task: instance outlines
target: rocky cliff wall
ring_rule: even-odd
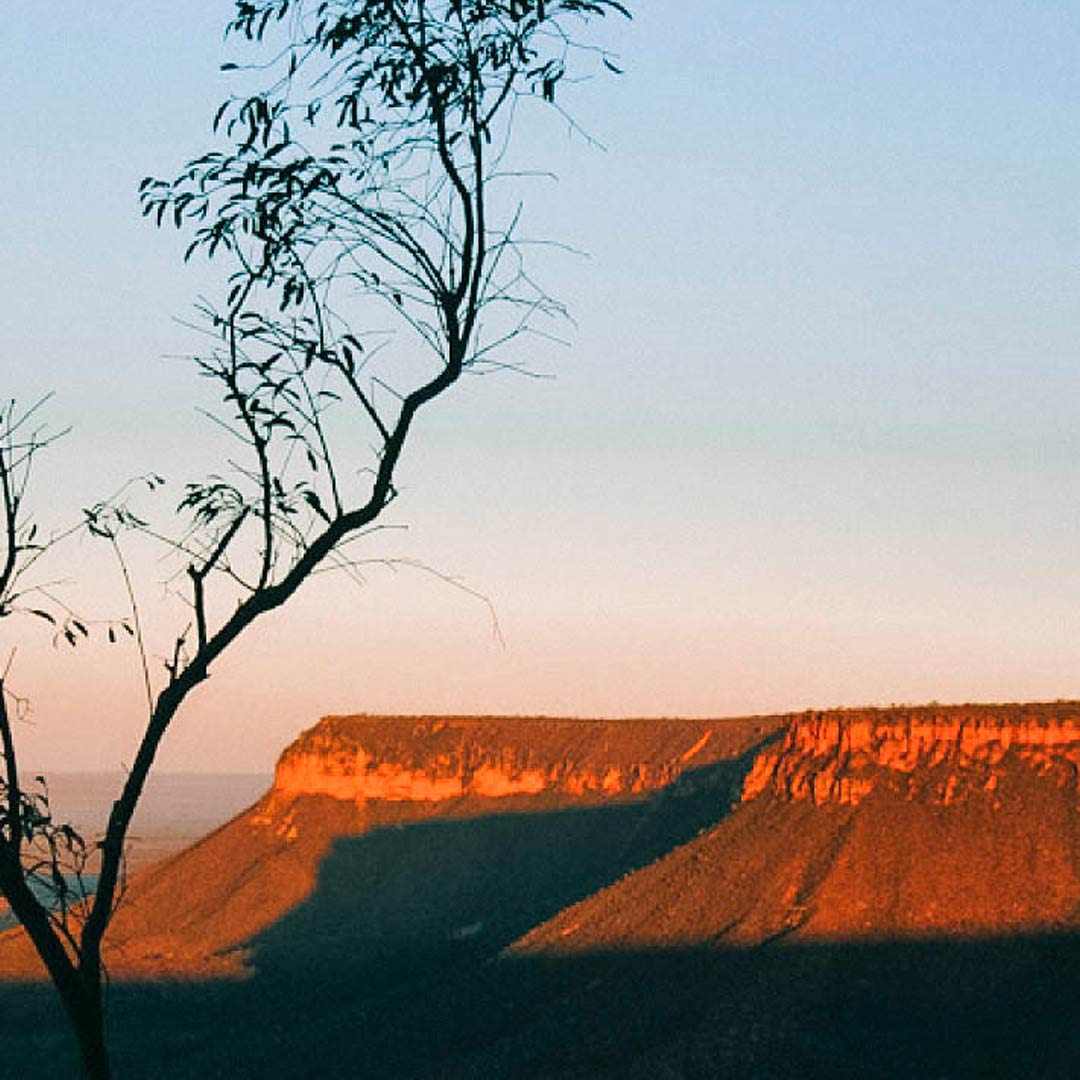
[[[685,771],[740,756],[784,723],[779,717],[730,721],[644,720],[560,720],[545,718],[391,717],[329,717],[299,737],[281,756],[276,771],[273,793],[278,801],[305,795],[323,795],[346,801],[437,802],[464,797],[499,798],[547,793],[602,798],[639,795],[668,785]]]
[[[794,719],[780,742],[761,751],[744,781],[742,799],[746,802],[767,791],[787,800],[810,800],[817,804],[856,805],[882,784],[913,798],[917,796],[947,805],[974,792],[994,792],[1005,775],[1017,766],[1052,780],[1057,786],[1080,790],[1080,705],[1073,703],[994,706],[990,705],[808,713]]]

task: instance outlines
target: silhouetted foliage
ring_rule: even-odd
[[[627,9],[613,0],[322,0],[238,0],[226,32],[257,55],[250,65],[225,65],[259,86],[224,102],[213,121],[218,143],[170,181],[147,178],[139,188],[143,212],[157,222],[193,229],[187,253],[229,261],[226,297],[198,308],[211,345],[194,358],[199,371],[221,391],[224,424],[243,447],[245,458],[205,480],[188,483],[178,506],[183,531],[174,538],[131,510],[124,493],[84,511],[81,526],[113,547],[128,578],[118,541],[130,530],[161,540],[181,556],[192,621],[176,636],[159,686],[151,677],[137,619],[105,624],[110,641],[123,632],[138,639],[149,701],[147,725],[100,845],[100,870],[94,893],[70,904],[68,861],[81,873],[84,847],[75,833],[52,821],[45,792],[29,795],[20,784],[6,703],[0,709],[5,778],[0,887],[44,960],[78,1036],[84,1070],[92,1078],[109,1076],[102,1012],[102,940],[121,892],[125,838],[161,739],[188,693],[206,677],[212,665],[259,617],[283,604],[321,568],[356,569],[344,547],[370,529],[396,495],[395,470],[418,412],[472,369],[515,366],[498,349],[562,308],[529,278],[515,231],[520,216],[515,173],[500,171],[519,104],[530,98],[553,107],[569,66],[579,56],[618,71],[603,51],[574,44],[574,24]],[[45,441],[20,434],[20,418],[10,411],[0,477],[4,480],[7,568],[0,579],[0,615],[15,610],[19,576],[37,556],[33,526],[23,521],[21,500],[30,461]],[[88,633],[86,621],[48,605],[28,609],[72,643]],[[405,361],[388,359],[388,343],[407,337],[420,348]],[[26,884],[43,873],[54,888],[51,904]]]

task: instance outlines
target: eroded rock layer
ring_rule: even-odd
[[[791,721],[784,739],[759,753],[744,783],[742,801],[748,801],[767,791],[787,800],[810,800],[816,804],[856,805],[881,784],[912,798],[924,798],[948,805],[975,792],[995,792],[1005,774],[1021,766],[1061,787],[1080,791],[1080,709],[1073,703],[1027,705],[932,707],[851,712],[810,712]]]
[[[437,802],[465,797],[489,798],[556,793],[577,797],[592,795],[611,797],[636,795],[666,787],[681,773],[738,755],[780,724],[778,719],[734,721],[552,719],[548,718],[368,717],[328,717],[303,735],[283,753],[276,770],[274,791],[282,800],[304,795],[325,795],[347,801]]]

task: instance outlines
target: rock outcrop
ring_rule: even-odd
[[[783,741],[760,752],[744,782],[742,798],[746,802],[767,791],[787,800],[810,800],[816,804],[857,805],[881,784],[912,798],[926,799],[948,805],[975,792],[994,792],[1004,776],[1019,766],[1062,787],[1080,791],[1080,709],[1073,703],[1027,705],[935,707],[857,712],[810,712],[791,721]]]
[[[350,802],[440,802],[468,797],[484,799],[543,794],[607,798],[639,795],[668,786],[683,772],[737,756],[782,723],[775,717],[741,721],[635,720],[603,721],[590,719],[417,717],[329,717],[299,737],[278,761],[273,792],[276,804],[302,796],[323,795]]]

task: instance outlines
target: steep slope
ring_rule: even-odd
[[[745,781],[740,809],[723,822],[655,863],[565,911],[514,946],[513,954],[585,952],[611,949],[761,944],[772,940],[877,939],[943,934],[979,935],[1057,930],[1077,926],[1080,907],[1080,711],[1075,704],[907,709],[870,712],[808,714],[791,723],[783,740],[760,751]]]

